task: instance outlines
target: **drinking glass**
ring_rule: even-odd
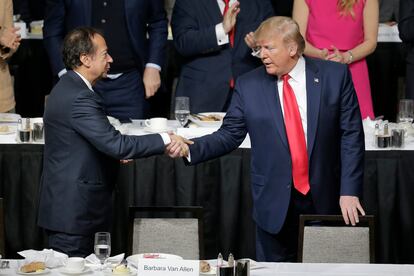
[[[96,234],[95,232],[94,249],[96,257],[100,260],[102,266],[103,266],[106,260],[110,255],[111,249],[111,237],[109,232],[97,232]]]
[[[189,97],[176,97],[175,100],[175,118],[180,122],[181,126],[185,126],[187,124],[189,115],[190,113],[190,103]]]
[[[398,122],[403,123],[412,123],[414,118],[414,100],[410,99],[401,99],[399,103]]]

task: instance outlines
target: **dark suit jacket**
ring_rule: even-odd
[[[133,48],[137,56],[143,63],[154,63],[162,66],[165,58],[167,35],[167,20],[165,14],[163,0],[125,0],[125,14],[128,30]],[[51,61],[53,73],[57,75],[64,67],[61,54],[61,48],[64,36],[71,30],[80,26],[91,26],[91,6],[92,0],[47,0],[45,19],[43,31],[44,35],[44,42]],[[147,39],[147,31],[149,35],[149,39]]]
[[[124,136],[114,129],[107,119],[102,103],[102,98],[96,93],[88,89],[82,79],[74,71],[69,71],[60,80],[52,91],[48,99],[44,115],[45,135],[45,142],[43,170],[38,223],[42,227],[50,230],[75,234],[89,235],[99,231],[108,231],[110,225],[113,187],[120,159],[125,159],[141,157],[164,153],[164,144],[160,135],[132,136]]]
[[[192,164],[220,156],[237,148],[249,132],[251,142],[251,186],[254,205],[253,216],[258,226],[267,232],[278,233],[284,222],[289,205],[292,183],[291,161],[278,92],[276,78],[267,74],[264,67],[260,67],[238,78],[232,101],[222,126],[217,132],[194,140],[195,144],[190,147]],[[317,213],[328,214],[339,212],[339,195],[361,196],[363,176],[364,137],[359,108],[350,73],[346,66],[338,63],[306,58],[307,116],[307,139],[311,193]]]
[[[410,0],[400,0],[400,20],[398,23],[399,34],[402,41],[408,44],[408,49],[407,62],[414,65],[414,1]],[[410,77],[412,80],[413,78],[411,75]]]
[[[260,60],[250,55],[251,51],[244,42],[244,38],[247,33],[255,30],[263,20],[273,15],[272,7],[269,0],[240,0],[240,12],[237,18],[235,38],[235,47],[231,48],[229,44],[218,46],[215,31],[216,24],[222,22],[223,18],[216,0],[177,0],[175,4],[172,19],[172,27],[174,39],[174,44],[178,52],[184,57],[183,64],[176,92],[177,96],[190,96],[191,111],[195,113],[206,111],[222,111],[229,94],[229,84],[232,77],[236,78],[240,75],[253,69],[260,65]]]

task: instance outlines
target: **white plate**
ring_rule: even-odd
[[[223,121],[203,121],[196,117],[190,115],[189,118],[189,120],[201,127],[220,127]],[[204,116],[214,115],[219,116],[223,118],[227,114],[223,112],[205,112],[203,113],[198,113],[199,115]]]
[[[130,268],[130,272],[128,274],[118,273],[113,273],[112,270],[104,270],[103,273],[105,276],[130,276],[137,275],[137,271]]]
[[[49,273],[51,271],[47,268],[44,269],[44,270],[37,272],[26,272],[28,273],[20,271],[20,270],[19,268],[16,272],[18,273],[16,274],[25,275],[40,275]]]
[[[162,129],[153,129],[148,127],[144,127],[143,130],[147,132],[154,133],[162,133],[170,131],[171,131],[175,130],[172,128],[166,127],[168,128]]]
[[[143,254],[138,254],[132,255],[126,258],[126,259],[128,263],[133,265],[137,268],[138,264],[139,259],[147,258],[152,259],[173,259],[180,260],[184,259],[180,256],[171,254],[159,253],[145,253]]]
[[[59,270],[60,273],[70,275],[80,275],[86,273],[90,271],[90,268],[88,267],[83,267],[85,268],[81,271],[79,271],[75,272],[71,270],[67,270],[67,268],[65,267],[61,267]]]
[[[8,130],[7,128],[7,131],[3,131],[2,132],[1,127],[3,127],[3,125],[0,124],[0,135],[6,135],[16,133],[17,129],[17,126],[5,125],[4,126],[7,126]]]
[[[22,118],[21,117],[19,114],[9,113],[0,113],[0,122],[5,123],[17,123],[18,119]]]

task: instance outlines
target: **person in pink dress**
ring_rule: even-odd
[[[369,117],[374,120],[374,116],[367,65],[365,57],[373,52],[376,48],[378,28],[378,17],[379,11],[378,4],[378,0],[294,0],[293,18],[299,25],[301,33],[306,39],[305,55],[333,61],[348,64],[351,72],[360,107],[362,119]]]

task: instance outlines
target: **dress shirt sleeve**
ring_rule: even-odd
[[[218,44],[218,38],[216,32],[216,24],[206,25],[200,26],[194,6],[193,0],[177,0],[174,7],[172,18],[172,28],[175,47],[180,54],[184,56],[191,56],[209,53],[212,52],[218,51],[222,48]]]

